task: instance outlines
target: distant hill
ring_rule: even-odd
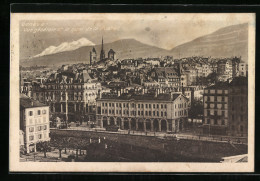
[[[176,58],[183,57],[197,56],[214,57],[224,57],[241,56],[243,61],[247,62],[248,40],[248,24],[240,24],[222,28],[208,35],[203,36],[183,44],[176,47],[171,50],[167,50],[153,46],[142,43],[134,39],[126,39],[120,40],[110,43],[104,44],[105,54],[106,52],[106,58],[109,50],[112,49],[116,52],[116,57],[120,59],[146,57],[157,57],[169,55]],[[98,58],[99,60],[99,54],[101,49],[101,45],[94,45],[92,46],[84,46],[74,50],[61,52],[53,54],[41,56],[30,59],[24,59],[20,60],[22,66],[43,65],[55,65],[55,66],[64,64],[85,63],[89,63],[90,60],[89,53],[94,46],[96,50]]]
[[[85,63],[89,63],[90,59],[90,55],[89,54],[93,47],[95,47],[97,54],[98,60],[99,58],[100,51],[101,49],[101,45],[97,45],[93,46],[85,46],[72,51],[68,51],[37,57],[30,59],[25,60],[21,60],[21,65],[23,66],[40,65],[60,65],[64,64]],[[120,40],[110,43],[108,43],[104,44],[104,49],[106,54],[106,58],[108,56],[107,54],[110,49],[113,49],[116,53],[116,57],[120,59],[132,58],[147,57],[157,57],[160,55],[164,55],[168,54],[168,51],[157,47],[144,44],[134,39],[122,39],[124,40]]]
[[[222,28],[208,35],[200,37],[194,40],[178,46],[171,50],[171,55],[175,56],[188,57],[193,56],[197,56],[226,57],[237,56],[237,57],[241,56],[243,61],[248,62],[248,24],[238,24],[240,25],[235,25]]]

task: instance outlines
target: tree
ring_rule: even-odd
[[[42,141],[38,143],[37,144],[39,150],[44,152],[44,158],[48,157],[46,156],[46,152],[50,149],[50,145],[49,141]]]
[[[198,115],[202,115],[203,113],[203,102],[198,100],[194,100],[194,101],[191,106],[191,109],[189,111],[189,117],[194,118],[198,117]]]

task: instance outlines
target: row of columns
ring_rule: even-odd
[[[150,120],[150,131],[157,131],[161,132],[162,130],[162,121],[165,121],[166,126],[166,130],[165,131],[179,131],[179,127],[180,121],[179,119],[173,120],[172,121],[171,125],[171,130],[170,130],[169,125],[169,121],[164,119],[159,120],[157,119],[148,119],[140,121],[141,120],[136,119],[135,122],[135,130],[139,130],[139,123],[142,122],[143,124],[143,131],[146,131],[147,129],[147,120]],[[119,125],[121,129],[125,129],[127,124],[128,129],[133,130],[132,127],[132,118],[120,118],[120,125]],[[158,122],[158,130],[154,128],[154,121],[157,120]],[[110,121],[111,117],[106,117],[107,125],[111,125]],[[117,125],[118,118],[116,117],[112,117],[115,125]],[[102,117],[101,120],[101,127],[104,127],[104,117]]]

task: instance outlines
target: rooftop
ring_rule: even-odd
[[[26,108],[41,107],[45,107],[48,106],[44,104],[39,102],[40,101],[36,101],[27,96],[23,94],[21,94],[20,97],[20,107],[22,108]]]
[[[123,93],[125,94],[121,94],[121,96],[118,96],[114,94],[112,95],[110,94],[104,95],[103,94],[101,99],[110,99],[127,100],[146,100],[169,101],[173,101],[182,94],[177,94],[179,93],[173,94],[160,94],[157,96],[156,96],[153,94],[129,94]]]

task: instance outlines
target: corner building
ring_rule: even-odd
[[[248,83],[247,77],[235,77],[231,83],[224,82],[204,89],[204,96],[203,94],[204,102],[204,112],[203,133],[206,134],[224,135],[237,136],[247,137],[248,131]]]
[[[27,153],[34,152],[36,152],[36,147],[37,143],[46,141],[50,141],[49,132],[50,134],[49,115],[49,106],[46,105],[32,99],[24,95],[21,95],[20,100],[20,128],[24,133],[23,140],[25,148]]]
[[[108,96],[97,99],[97,111],[96,113],[98,122],[101,127],[106,127],[110,125],[116,125],[120,127],[120,129],[131,130],[143,131],[166,132],[178,132],[183,129],[183,123],[187,120],[188,110],[188,99],[181,94],[159,94],[158,96],[144,95],[134,95]]]

